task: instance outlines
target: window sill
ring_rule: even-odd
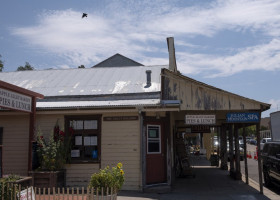
[[[82,161],[84,160],[73,160],[69,163],[66,163],[71,165],[72,164],[100,164],[100,161],[96,161],[86,160]]]

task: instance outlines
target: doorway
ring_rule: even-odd
[[[147,185],[152,184],[162,183],[166,182],[166,148],[165,135],[164,130],[161,123],[154,123],[152,124],[147,124],[146,129],[147,127],[146,134],[146,142],[147,146],[146,153],[146,183]]]

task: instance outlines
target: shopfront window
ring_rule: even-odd
[[[71,137],[71,163],[97,162],[101,161],[100,160],[101,140],[101,122],[100,124],[101,116],[76,116],[74,117],[66,117],[66,128],[68,132]]]

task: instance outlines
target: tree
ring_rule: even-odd
[[[245,130],[246,136],[251,136],[256,135],[256,126],[254,125],[246,127],[245,126]],[[238,134],[239,136],[243,136],[243,128],[239,128],[238,130]]]
[[[260,127],[260,131],[267,130],[268,130],[270,129],[266,126],[261,125]]]
[[[17,69],[17,71],[23,71],[30,70],[34,70],[34,68],[27,62],[26,61],[24,68],[23,66],[19,66]]]
[[[0,54],[0,71],[1,73],[4,67],[4,63],[1,59],[2,56]]]
[[[84,65],[80,65],[80,66],[77,67],[79,68],[85,68],[85,66]]]

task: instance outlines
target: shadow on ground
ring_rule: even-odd
[[[228,175],[228,171],[225,171],[218,168],[209,166],[209,162],[206,161],[202,158],[196,158],[193,162],[193,164],[198,164],[193,169],[194,176],[181,178],[177,178],[172,188],[171,192],[163,193],[147,193],[128,191],[121,191],[118,197],[119,200],[132,199],[130,200],[144,199],[175,200],[209,200],[213,199],[218,200],[236,200],[234,199],[243,200],[269,200],[266,196],[260,194],[259,191],[250,186],[246,184],[242,181],[234,180]],[[201,166],[198,159],[202,159],[200,161]]]

